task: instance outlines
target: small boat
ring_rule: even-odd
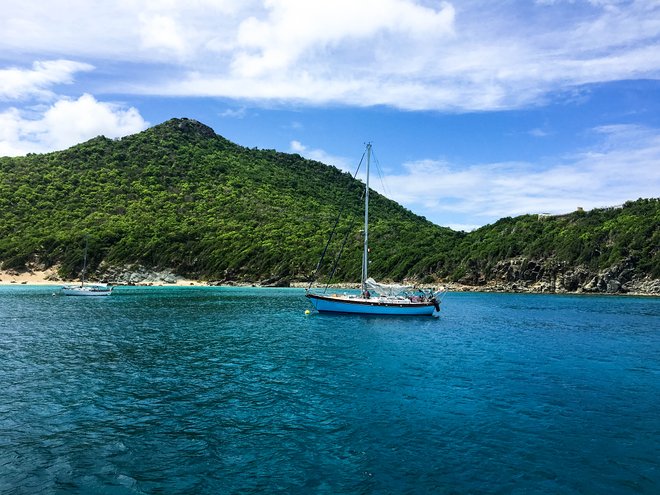
[[[112,287],[104,283],[85,284],[85,278],[87,263],[87,251],[88,247],[86,240],[83,263],[83,269],[81,275],[81,284],[67,285],[62,287],[61,291],[63,295],[70,296],[109,296],[112,292]]]
[[[368,277],[369,252],[368,241],[369,207],[369,172],[371,156],[371,144],[369,143],[366,150],[366,177],[364,213],[364,229],[361,286],[360,294],[327,294],[327,287],[322,293],[311,291],[311,283],[306,292],[306,296],[317,311],[331,313],[348,313],[374,315],[418,316],[438,316],[440,309],[440,299],[441,291],[436,292],[432,290],[425,291],[404,285],[378,283],[372,278]]]
[[[105,284],[86,284],[82,283],[79,285],[69,285],[62,287],[61,291],[63,295],[70,296],[109,296],[112,292],[112,287]]]

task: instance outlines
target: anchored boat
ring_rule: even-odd
[[[420,316],[437,316],[440,310],[440,296],[442,291],[424,291],[410,286],[394,284],[381,284],[368,277],[369,249],[368,245],[369,209],[369,172],[371,157],[371,142],[366,148],[366,183],[365,188],[363,253],[362,260],[361,290],[359,294],[328,294],[326,289],[321,293],[307,289],[306,296],[318,312],[366,314],[373,315]]]
[[[85,284],[85,278],[87,262],[87,254],[88,246],[86,240],[84,253],[83,266],[81,277],[81,283],[79,284],[62,286],[61,294],[68,296],[109,296],[112,292],[112,287],[107,284],[96,283],[94,284]]]

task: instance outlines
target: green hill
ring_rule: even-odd
[[[303,279],[312,274],[339,210],[345,208],[339,232],[352,228],[337,275],[339,281],[359,278],[361,241],[358,228],[362,215],[363,186],[348,174],[297,155],[245,148],[231,143],[195,120],[175,119],[118,141],[99,137],[61,152],[0,160],[0,258],[3,268],[19,269],[30,263],[42,266],[59,264],[62,277],[75,277],[81,268],[83,239],[88,236],[92,272],[103,266],[137,264],[156,269],[168,268],[181,275],[209,280],[258,280],[286,277]],[[447,252],[460,234],[436,226],[376,193],[371,197],[372,225],[373,274],[387,277],[421,276],[430,265],[442,266],[442,258],[435,255],[435,251]]]
[[[629,290],[644,292],[660,293],[660,219],[660,199],[639,199],[617,207],[580,211],[565,215],[549,216],[526,215],[515,218],[505,218],[471,233],[458,243],[453,253],[457,269],[452,274],[453,278],[469,285],[483,285],[493,281],[528,286],[539,283],[538,289],[551,291],[560,290],[564,291],[625,292]]]
[[[91,274],[111,279],[131,265],[153,270],[170,270],[179,275],[211,281],[231,280],[243,282],[309,280],[340,210],[344,211],[326,259],[331,260],[345,242],[342,258],[334,279],[351,282],[359,279],[363,184],[337,169],[293,154],[245,148],[230,142],[199,122],[187,119],[174,119],[140,133],[115,140],[99,137],[64,151],[13,158],[0,158],[0,266],[3,270],[58,266],[61,277],[74,279],[80,273],[85,238],[89,244]],[[548,218],[529,216],[504,219],[468,234],[440,227],[374,192],[370,200],[371,273],[377,278],[396,280],[407,278],[425,282],[441,280],[483,285],[498,282],[533,284],[569,270],[583,270],[585,279],[623,263],[632,281],[660,279],[660,202],[656,199],[634,201],[616,209],[607,209]],[[320,277],[326,277],[332,263],[326,263]],[[530,263],[541,267],[529,272]],[[578,288],[590,282],[580,279]],[[619,290],[627,290],[623,281]]]

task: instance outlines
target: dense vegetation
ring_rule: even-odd
[[[350,232],[336,278],[349,280],[359,277],[360,233],[363,187],[349,175],[337,169],[290,154],[244,148],[231,143],[198,122],[178,118],[135,135],[118,140],[99,137],[61,152],[0,160],[0,258],[3,268],[20,268],[31,262],[47,267],[58,263],[63,276],[74,276],[81,268],[84,237],[88,238],[91,270],[102,261],[113,266],[134,263],[156,268],[171,268],[180,274],[208,279],[258,280],[273,277],[306,277],[312,273],[340,209],[345,208],[338,232]],[[418,255],[451,245],[458,234],[436,226],[375,193],[371,197],[373,226],[374,274],[400,277],[424,271]]]
[[[541,260],[549,260],[583,266],[594,272],[613,266],[625,260],[631,260],[636,267],[638,277],[647,275],[653,278],[660,278],[660,199],[640,199],[636,201],[630,201],[619,207],[596,209],[586,212],[581,210],[565,215],[547,217],[535,215],[526,215],[514,218],[504,218],[493,224],[481,228],[469,234],[455,247],[454,258],[458,268],[453,274],[455,279],[480,273],[488,279],[499,261],[518,257]]]
[[[89,242],[90,270],[137,264],[155,269],[171,269],[182,275],[209,280],[262,280],[274,278],[307,279],[314,273],[320,254],[340,211],[344,212],[325,260],[332,260],[344,243],[342,260],[334,277],[338,280],[359,279],[363,186],[346,172],[296,155],[241,147],[215,134],[211,129],[193,120],[175,119],[135,135],[116,140],[99,137],[61,152],[13,158],[0,158],[0,259],[2,269],[58,266],[62,277],[76,277],[81,268],[84,241]],[[468,234],[437,226],[374,192],[370,200],[372,275],[388,279],[470,279],[474,273],[487,274],[499,260],[518,256],[555,258],[596,268],[608,266],[624,258],[634,258],[639,270],[660,278],[660,203],[657,199],[632,201],[619,209],[598,210],[542,219],[532,215],[505,219]],[[327,261],[321,274],[327,274],[333,264]]]

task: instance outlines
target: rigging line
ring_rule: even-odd
[[[332,270],[325,288],[324,289],[324,293],[326,292],[333,278],[338,267],[339,262],[343,253],[343,251],[350,233],[350,228],[351,224],[349,222],[344,239],[337,256]]]
[[[343,202],[328,240],[323,250],[320,258],[315,269],[313,276],[308,286],[307,290],[309,290],[316,279],[320,270],[322,263],[327,252],[329,246],[336,232],[336,230],[344,210],[346,206],[346,202]],[[352,178],[355,179],[357,175],[363,162],[366,154],[366,149]],[[326,288],[327,291],[327,285]]]
[[[388,187],[386,185],[380,164],[372,147],[372,161],[375,165],[376,170],[382,186],[384,195],[389,198],[390,192]]]

